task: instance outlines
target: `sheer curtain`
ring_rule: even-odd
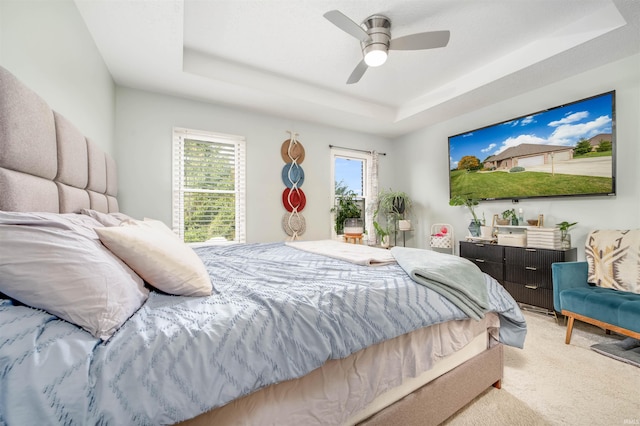
[[[369,245],[375,245],[377,238],[373,224],[375,219],[374,214],[377,208],[378,202],[378,189],[379,185],[378,178],[378,155],[377,151],[372,151],[371,154],[370,164],[367,168],[367,173],[368,193],[366,211],[366,218],[367,240]]]

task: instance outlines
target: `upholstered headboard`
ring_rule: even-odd
[[[79,131],[71,122],[50,108],[46,102],[5,69],[0,66],[0,210],[66,213],[77,212],[84,207],[104,212],[118,212],[116,166],[113,159]]]

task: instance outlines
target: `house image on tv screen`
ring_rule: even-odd
[[[518,166],[526,168],[550,164],[554,161],[566,161],[573,158],[573,147],[563,146],[528,144],[523,143],[517,146],[511,147],[496,155],[488,157],[484,162],[484,168],[492,170],[507,170]]]
[[[530,171],[548,171],[549,167],[554,164],[560,164],[573,158],[575,147],[567,146],[536,144],[530,144],[525,143],[509,148],[496,155],[492,155],[483,161],[484,169],[493,170],[508,170],[514,167],[523,167]],[[590,151],[596,152],[603,142],[611,143],[612,137],[611,133],[602,133],[593,137],[588,140]],[[609,170],[605,170],[603,176],[610,176]],[[591,175],[592,173],[582,171],[580,172]],[[601,173],[595,173],[597,176]]]

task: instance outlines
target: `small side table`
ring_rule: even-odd
[[[355,244],[362,244],[362,242],[363,234],[344,234],[345,242]]]

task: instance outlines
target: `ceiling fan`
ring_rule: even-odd
[[[359,25],[338,10],[332,10],[322,15],[329,21],[345,32],[360,40],[363,54],[363,58],[350,75],[347,84],[352,84],[357,82],[362,78],[368,67],[374,67],[382,65],[387,60],[388,50],[418,50],[442,47],[447,46],[450,36],[450,31],[436,31],[417,33],[397,38],[391,40],[391,20],[383,15],[373,15],[367,18]]]

